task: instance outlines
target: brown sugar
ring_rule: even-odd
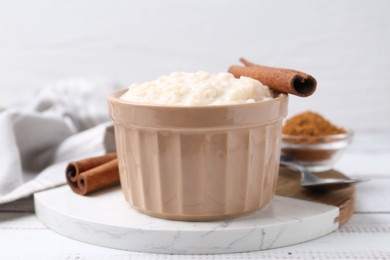
[[[315,137],[331,135],[340,134],[346,133],[345,129],[337,127],[331,123],[323,117],[317,113],[312,112],[308,111],[299,114],[286,121],[286,122],[282,129],[282,133],[286,135],[302,136],[311,137]]]
[[[283,140],[287,145],[282,150],[283,154],[302,162],[312,162],[327,160],[331,158],[337,151],[333,149],[326,149],[315,146],[317,144],[328,143],[337,141],[337,138],[329,137],[332,135],[343,134],[347,131],[334,125],[317,113],[308,111],[299,114],[286,121],[286,122],[282,129],[282,133],[284,134]],[[306,145],[315,145],[310,148]],[[293,146],[296,145],[304,145],[302,146]]]

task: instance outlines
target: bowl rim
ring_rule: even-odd
[[[115,91],[108,94],[107,98],[109,101],[119,103],[125,105],[131,105],[140,107],[151,108],[174,109],[198,109],[221,108],[241,107],[250,106],[254,106],[260,104],[264,104],[277,101],[284,99],[288,99],[288,94],[282,93],[275,93],[275,97],[265,100],[248,103],[232,104],[208,105],[172,105],[160,104],[146,103],[130,101],[125,100],[118,98],[128,90],[128,86]]]
[[[182,129],[187,128],[205,129],[236,128],[245,128],[269,124],[278,122],[282,123],[282,119],[286,118],[288,107],[288,95],[282,94],[275,98],[268,100],[252,103],[225,105],[191,106],[171,106],[155,104],[149,104],[130,102],[120,99],[119,96],[127,90],[125,88],[112,93],[107,97],[109,113],[109,117],[116,123],[130,125],[137,127],[162,128],[178,128]]]

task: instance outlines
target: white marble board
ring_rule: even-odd
[[[125,200],[118,187],[90,196],[82,196],[74,194],[67,186],[57,188],[35,194],[35,208],[38,219],[49,228],[54,231],[70,238],[101,246],[125,250],[142,252],[176,254],[216,254],[254,251],[285,246],[310,240],[327,234],[337,229],[339,224],[334,220],[339,214],[339,209],[334,206],[277,196],[272,201],[267,207],[249,216],[226,221],[208,222],[188,222],[164,220],[146,216],[132,209]]]

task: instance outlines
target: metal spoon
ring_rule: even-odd
[[[351,179],[329,178],[322,178],[318,177],[312,173],[304,166],[299,164],[292,159],[286,156],[282,155],[280,159],[280,164],[287,167],[301,172],[301,178],[300,182],[301,186],[314,189],[317,188],[342,188],[348,185],[366,181],[370,179]]]

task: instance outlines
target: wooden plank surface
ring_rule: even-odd
[[[312,241],[288,247],[256,252],[239,254],[200,256],[191,256],[144,254],[110,249],[87,244],[64,237],[48,229],[39,222],[33,213],[9,212],[0,212],[0,259],[38,259],[47,260],[51,259],[70,260],[102,260],[111,259],[115,260],[130,259],[225,259],[325,259],[339,259],[344,260],[361,259],[390,259],[390,194],[388,190],[390,186],[390,175],[376,175],[375,170],[364,173],[363,169],[368,169],[371,162],[370,158],[376,156],[367,156],[364,161],[358,161],[363,164],[356,176],[363,177],[372,177],[371,181],[356,185],[356,210],[351,219],[336,231],[328,235]],[[355,171],[348,172],[346,167],[343,171],[351,176],[355,176]],[[12,207],[16,210],[18,206],[7,205],[8,208]]]
[[[382,206],[384,202],[390,202],[388,195],[377,203],[370,200],[378,198],[382,194],[387,194],[390,183],[390,178],[373,179],[369,182],[357,186],[357,210],[366,212],[354,214],[350,220],[338,230],[331,234],[309,242],[287,247],[259,252],[223,255],[197,256],[191,256],[144,254],[117,250],[90,245],[61,236],[43,226],[32,213],[8,212],[0,212],[0,239],[2,243],[0,253],[0,259],[50,259],[87,260],[91,259],[102,260],[111,259],[115,260],[126,259],[255,259],[342,259],[390,259],[390,212],[386,213],[387,208]],[[363,209],[370,204],[369,210]],[[46,245],[50,240],[50,246]],[[384,210],[384,213],[377,213]]]

